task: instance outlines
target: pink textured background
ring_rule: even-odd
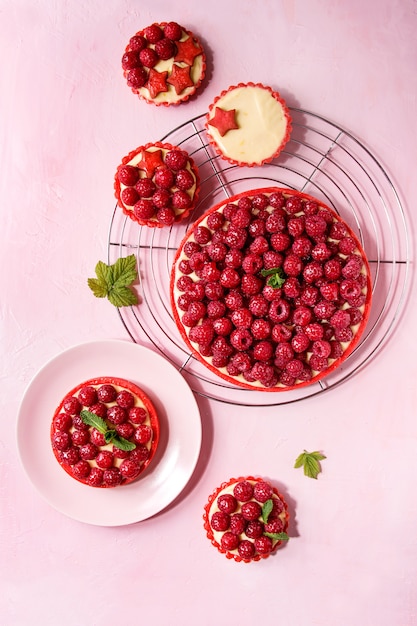
[[[105,260],[109,222],[113,209],[113,174],[120,157],[138,145],[158,139],[180,123],[204,112],[220,90],[239,81],[260,81],[278,88],[290,105],[312,110],[342,125],[372,149],[389,172],[407,209],[410,231],[415,225],[417,142],[417,4],[416,0],[227,0],[211,0],[207,3],[127,0],[71,2],[67,0],[0,0],[0,84],[1,310],[0,379],[1,388],[0,469],[0,622],[6,626],[69,626],[149,623],[187,625],[284,623],[290,626],[417,626],[417,368],[415,356],[416,290],[410,288],[404,313],[384,350],[358,375],[330,393],[282,408],[233,408],[199,399],[205,440],[196,473],[176,505],[144,522],[120,528],[96,527],[73,521],[52,509],[31,486],[19,462],[14,431],[20,400],[28,383],[45,362],[72,345],[92,339],[128,338],[113,306],[92,296],[85,284],[99,258]],[[284,486],[294,515],[290,544],[276,557],[252,566],[230,562],[211,547],[202,530],[201,515],[207,496],[218,484],[232,476],[254,473],[269,477]],[[120,68],[120,57],[131,34],[153,22],[175,20],[201,36],[209,55],[210,80],[196,98],[184,105],[162,109],[139,102],[126,87]],[[323,472],[315,482],[293,468],[294,459],[303,449],[324,451]]]

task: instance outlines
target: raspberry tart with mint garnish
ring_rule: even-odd
[[[240,83],[223,91],[211,104],[206,119],[206,129],[209,141],[219,155],[230,163],[249,167],[270,162],[279,155],[289,140],[292,128],[292,123],[289,109],[280,94],[269,86],[265,86],[260,83]]]
[[[150,464],[158,446],[159,436],[159,422],[156,410],[149,396],[137,385],[127,380],[109,377],[101,377],[83,382],[67,394],[55,411],[51,426],[51,441],[53,453],[63,469],[76,480],[90,486],[102,488],[115,487],[128,484],[137,479]]]
[[[262,479],[250,476],[230,479],[214,491],[205,507],[203,518],[207,536],[213,545],[228,558],[240,562],[258,561],[268,557],[280,547],[289,538],[287,533],[289,517],[288,508],[283,496],[269,482]]]
[[[202,44],[194,34],[176,22],[153,23],[153,24],[137,32],[130,40],[122,57],[122,69],[128,85],[134,93],[147,102],[159,105],[176,105],[189,99],[200,86],[204,78],[206,69],[206,58]]]
[[[171,303],[175,320],[182,337],[194,356],[213,372],[230,383],[244,388],[272,392],[289,390],[312,384],[333,372],[357,346],[368,319],[371,299],[370,270],[364,251],[354,233],[335,211],[311,196],[288,189],[264,188],[239,194],[211,208],[194,224],[181,243],[175,257],[171,274]]]
[[[116,172],[114,187],[118,204],[126,215],[141,225],[152,227],[160,227],[169,226],[184,219],[195,206],[199,195],[200,183],[198,169],[193,160],[186,151],[167,143],[156,142],[147,144],[134,150],[124,157]]]

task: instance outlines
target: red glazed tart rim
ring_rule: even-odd
[[[346,222],[340,218],[336,212],[318,199],[308,194],[291,189],[274,187],[269,187],[243,192],[222,201],[209,209],[198,219],[192,225],[179,245],[172,266],[170,284],[170,293],[171,307],[176,324],[182,338],[194,356],[213,373],[229,383],[248,390],[275,393],[285,392],[309,386],[328,376],[339,367],[352,353],[358,344],[367,324],[369,318],[372,295],[370,276],[370,267],[365,253],[356,235]],[[336,221],[343,223],[349,236],[353,238],[365,268],[367,285],[366,292],[366,298],[364,306],[363,317],[354,336],[340,357],[336,358],[326,369],[318,373],[309,380],[300,382],[294,385],[266,387],[251,384],[240,378],[229,375],[211,364],[194,346],[190,340],[180,319],[175,299],[175,284],[178,277],[176,273],[176,267],[184,246],[190,236],[207,217],[229,203],[237,202],[240,198],[251,195],[280,192],[316,202],[323,208],[330,211]]]
[[[219,156],[233,165],[250,167],[261,166],[270,162],[278,157],[290,139],[292,128],[292,119],[289,108],[279,92],[261,83],[248,82],[246,83],[241,82],[223,90],[214,100],[209,106],[208,114],[206,115],[205,126],[209,142]],[[281,142],[274,152],[269,156],[254,162],[240,161],[228,156],[219,148],[218,144],[211,134],[209,122],[211,113],[214,109],[219,100],[232,91],[237,88],[254,87],[262,89],[270,93],[273,98],[281,105],[286,121],[286,127],[284,136]]]
[[[150,142],[133,150],[123,157],[121,163],[118,165],[114,179],[114,191],[118,206],[120,207],[125,215],[142,226],[146,226],[152,228],[162,228],[167,227],[156,219],[141,219],[136,216],[133,211],[127,209],[121,198],[121,185],[118,176],[119,170],[124,166],[129,164],[131,160],[135,158],[140,152],[146,151],[150,148],[155,148],[165,150],[168,152],[178,150],[183,153],[187,154],[188,161],[193,175],[195,179],[195,189],[191,201],[191,205],[179,213],[176,213],[174,224],[179,222],[186,218],[195,207],[198,201],[200,190],[200,178],[198,169],[193,159],[184,149],[169,143],[157,141],[158,142]]]
[[[271,485],[273,492],[281,501],[283,505],[285,513],[284,532],[288,531],[288,527],[290,516],[287,504],[282,494],[268,481],[261,477],[247,476],[241,476],[237,478],[232,478],[224,482],[211,493],[204,508],[203,519],[203,524],[206,535],[210,542],[218,551],[226,556],[230,560],[248,563],[268,558],[284,543],[282,540],[276,542],[273,547],[272,551],[266,554],[261,554],[257,553],[253,558],[246,559],[237,554],[223,548],[214,537],[213,531],[210,524],[209,515],[211,507],[218,496],[224,489],[234,484],[242,481],[259,482],[267,482]]]

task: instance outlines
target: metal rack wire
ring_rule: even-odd
[[[201,187],[199,203],[187,220],[170,228],[152,229],[141,227],[128,218],[116,206],[111,220],[108,242],[108,260],[111,264],[120,256],[136,254],[139,274],[139,305],[119,309],[120,318],[133,341],[159,351],[180,371],[196,394],[233,405],[274,406],[295,402],[334,388],[355,374],[376,356],[392,334],[406,299],[410,264],[410,245],[406,217],[399,195],[385,170],[372,153],[357,139],[341,127],[318,115],[295,107],[291,111],[293,123],[291,140],[277,160],[260,167],[244,167],[231,165],[214,153],[208,142],[204,127],[205,113],[168,132],[161,140],[185,149],[199,168]],[[370,262],[373,288],[373,300],[370,318],[360,342],[354,351],[341,366],[323,380],[298,390],[288,390],[271,393],[244,389],[229,384],[212,373],[193,356],[180,337],[171,310],[169,288],[171,267],[176,250],[191,223],[211,206],[237,193],[273,186],[295,189],[316,197],[331,207],[349,224],[360,240]]]

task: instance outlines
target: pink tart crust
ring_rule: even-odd
[[[118,205],[129,218],[144,226],[160,228],[171,225],[184,219],[194,208],[198,200],[200,188],[200,179],[198,169],[193,160],[186,151],[167,143],[158,142],[147,144],[137,148],[124,157],[117,169],[114,181],[114,190]]]
[[[283,496],[270,482],[259,477],[248,476],[233,478],[221,484],[210,496],[204,508],[203,520],[207,538],[217,550],[231,560],[248,563],[267,558],[287,542],[289,538],[287,532],[290,517],[287,504]]]
[[[264,188],[239,194],[212,207],[193,224],[178,248],[171,272],[170,291],[173,314],[181,336],[193,355],[211,371],[229,383],[243,388],[267,392],[284,392],[316,383],[339,367],[355,349],[367,324],[371,303],[370,268],[364,251],[354,233],[335,211],[311,196],[290,189]]]
[[[236,165],[253,167],[262,165],[271,161],[279,156],[290,138],[292,127],[292,120],[287,104],[278,92],[260,83],[247,82],[238,84],[222,91],[215,99],[209,108],[206,118],[205,126],[210,144],[218,155],[230,163]]]
[[[124,379],[112,377],[99,377],[82,382],[70,391],[61,401],[55,411],[51,423],[50,434],[52,450],[56,459],[60,465],[71,477],[88,486],[102,488],[115,487],[128,484],[139,478],[152,461],[159,443],[160,427],[156,409],[147,393],[137,385]],[[94,426],[85,421],[86,412],[93,415]],[[94,416],[101,420],[97,425]]]
[[[199,88],[205,76],[206,70],[206,56],[200,40],[191,32],[175,22],[162,22],[153,24],[139,31],[130,39],[122,57],[122,67],[124,76],[133,93],[146,102],[161,106],[177,105],[187,101]]]

